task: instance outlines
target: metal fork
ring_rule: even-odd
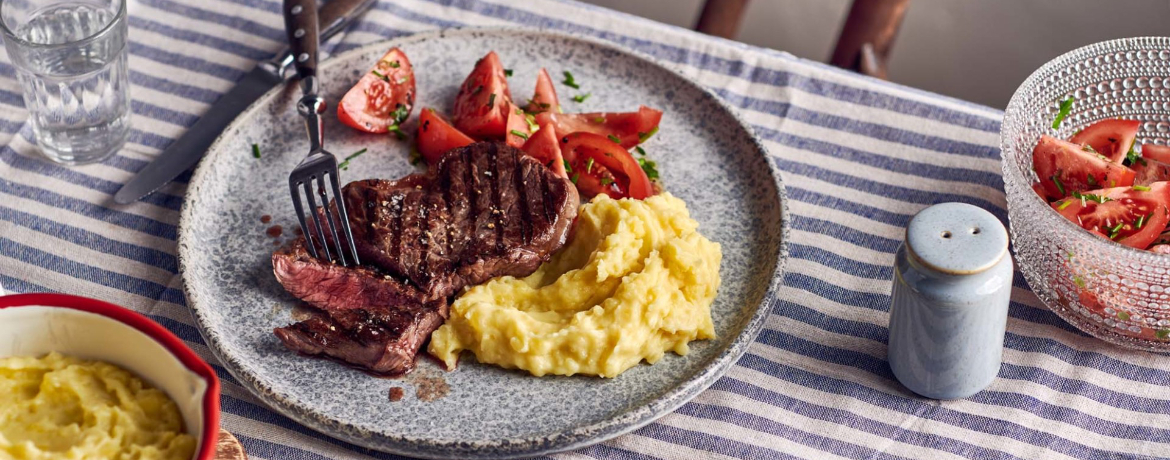
[[[297,105],[298,111],[305,120],[310,143],[309,155],[290,173],[289,185],[296,212],[310,252],[315,257],[336,262],[343,266],[360,264],[354,243],[345,204],[341,197],[337,158],[323,148],[323,122],[321,116],[327,106],[319,95],[316,72],[319,41],[317,10],[315,0],[284,0],[283,5],[285,23],[296,70],[301,80],[302,96]],[[314,225],[309,226],[302,197],[302,189]],[[321,221],[326,220],[328,236]],[[317,203],[317,197],[321,202],[321,212]],[[330,201],[329,194],[330,189],[334,198]],[[318,244],[322,251],[318,252]]]

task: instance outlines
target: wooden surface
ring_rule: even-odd
[[[888,57],[908,6],[910,0],[854,0],[844,24],[830,61],[833,65],[861,72],[868,75],[884,79],[888,78],[887,63]]]
[[[741,20],[747,5],[747,0],[706,0],[696,26],[695,30],[711,35],[732,39],[736,38]]]
[[[217,443],[215,460],[246,460],[247,456],[242,446],[236,438],[229,432],[221,428],[219,434]]]

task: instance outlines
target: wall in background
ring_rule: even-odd
[[[1029,74],[1045,62],[1071,49],[1095,42],[1115,38],[1151,35],[1170,36],[1170,0],[911,0],[909,10],[895,44],[890,64],[890,79],[896,82],[1000,108],[1006,105],[1012,93]],[[738,39],[747,43],[788,51],[799,56],[823,62],[829,57],[851,0],[751,0]],[[701,9],[702,0],[584,0],[592,3],[688,28],[692,27]]]

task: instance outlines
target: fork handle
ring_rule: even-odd
[[[319,42],[319,35],[318,12],[315,0],[284,0],[283,9],[285,24],[291,51],[294,58],[294,65],[300,78],[305,79],[316,76]]]

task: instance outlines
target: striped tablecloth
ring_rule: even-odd
[[[1000,376],[987,390],[965,401],[937,402],[914,397],[894,379],[885,359],[892,256],[911,215],[936,202],[959,201],[987,208],[1006,221],[997,145],[1000,111],[862,77],[782,53],[716,39],[596,7],[558,1],[382,0],[362,21],[324,49],[336,52],[391,37],[437,28],[512,24],[574,32],[610,40],[673,64],[741,109],[784,172],[793,216],[785,288],[764,306],[773,312],[757,342],[728,374],[690,403],[635,433],[555,458],[808,458],[812,459],[931,458],[1133,458],[1170,456],[1170,357],[1120,349],[1079,333],[1046,309],[1017,276]],[[14,292],[57,291],[96,297],[134,308],[167,326],[210,362],[216,363],[192,324],[177,271],[175,237],[187,176],[142,202],[129,206],[112,205],[113,192],[181,133],[258,61],[280,49],[284,35],[277,0],[130,0],[130,40],[134,128],[128,148],[106,163],[70,169],[37,159],[14,71],[6,57],[0,65],[0,284]],[[267,409],[217,365],[224,383],[223,426],[238,435],[254,459],[392,458],[319,435]]]

